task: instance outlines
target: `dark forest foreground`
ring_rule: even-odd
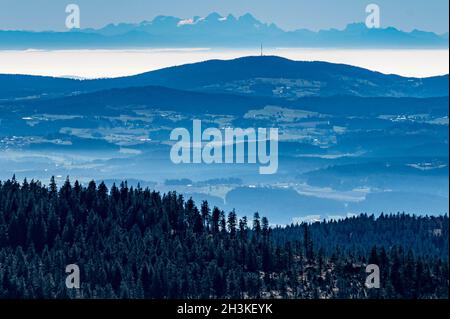
[[[402,298],[448,298],[448,216],[420,217],[402,214],[374,216],[362,215],[337,221],[329,221],[280,227],[271,227],[268,220],[256,213],[250,221],[233,211],[226,213],[217,207],[211,208],[204,201],[198,208],[191,199],[187,200],[175,193],[162,194],[146,189],[128,187],[126,183],[108,190],[105,185],[92,182],[86,187],[68,181],[59,189],[53,179],[47,188],[38,182],[18,182],[13,179],[0,183],[0,298],[168,298],[172,299],[197,298]],[[67,289],[65,267],[70,264],[76,264],[80,270],[81,289]],[[367,264],[376,264],[380,270],[380,289],[365,287]]]

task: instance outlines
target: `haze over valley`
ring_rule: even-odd
[[[300,62],[273,56],[254,56],[230,60],[214,60],[158,70],[128,77],[84,81],[44,77],[13,75],[0,75],[0,179],[5,180],[15,174],[17,179],[36,179],[47,181],[53,174],[61,184],[68,175],[85,183],[92,179],[105,181],[109,186],[126,179],[130,185],[148,187],[163,192],[175,189],[198,202],[207,199],[211,205],[249,215],[257,210],[275,224],[284,224],[298,221],[343,217],[364,212],[376,214],[403,212],[419,214],[448,214],[448,75],[428,78],[407,78],[395,75],[387,75],[352,66],[320,62]],[[175,165],[170,160],[170,131],[177,127],[192,128],[192,119],[200,119],[205,126],[223,129],[227,127],[279,127],[279,169],[276,175],[259,175],[257,166],[249,164],[187,164]]]

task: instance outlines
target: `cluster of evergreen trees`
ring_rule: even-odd
[[[212,210],[205,201],[198,208],[191,199],[185,201],[182,196],[173,192],[163,194],[145,189],[129,187],[125,182],[108,190],[105,184],[91,182],[85,188],[76,181],[73,185],[67,180],[59,189],[53,178],[48,188],[35,181],[19,183],[14,179],[0,183],[0,298],[448,298],[448,217],[416,217],[405,215],[383,216],[377,219],[364,215],[336,222],[294,225],[282,228],[271,228],[267,219],[255,213],[251,222],[245,217],[239,218],[234,210],[227,214],[215,206]],[[379,265],[381,273],[381,289],[369,289],[364,285],[366,277],[365,266],[371,263]],[[81,289],[68,289],[65,284],[66,276],[65,269],[67,264],[78,264],[81,272]]]

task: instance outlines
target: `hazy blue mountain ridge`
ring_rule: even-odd
[[[377,29],[368,29],[364,23],[352,23],[342,30],[333,29],[321,30],[316,32],[304,29],[286,31],[273,24],[261,22],[248,13],[240,17],[229,15],[224,17],[216,13],[212,13],[205,17],[196,17],[185,19],[169,16],[158,16],[151,21],[144,21],[140,23],[127,23],[111,24],[99,29],[80,29],[64,32],[0,31],[0,49],[12,49],[91,48],[165,47],[189,47],[193,46],[222,47],[234,47],[253,48],[261,43],[268,47],[280,46],[299,47],[332,47],[389,48],[448,48],[448,34],[439,35],[434,33],[417,30],[410,32],[405,32],[392,27],[385,27]]]

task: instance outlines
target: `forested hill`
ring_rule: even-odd
[[[14,179],[0,183],[0,298],[346,298],[448,298],[448,217],[416,217],[405,215],[383,216],[377,219],[364,215],[336,222],[294,225],[284,228],[269,228],[269,221],[256,213],[250,221],[233,211],[227,213],[215,207],[211,209],[205,201],[198,208],[191,199],[187,200],[175,193],[162,194],[148,189],[128,187],[125,182],[108,190],[105,184],[92,182],[86,187],[68,181],[59,188],[52,179],[48,187],[34,181],[19,183]],[[365,288],[366,264],[378,264],[381,274],[381,289]],[[77,264],[81,271],[81,289],[67,289],[65,268],[67,264]]]
[[[343,96],[366,97],[388,97],[397,98],[401,97],[418,98],[443,97],[449,95],[449,75],[444,75],[425,78],[416,78],[385,74],[349,65],[315,61],[296,61],[277,56],[248,56],[229,60],[212,60],[170,67],[125,77],[85,80],[40,76],[9,74],[0,74],[0,99],[17,99],[19,103],[25,99],[48,99],[54,97],[71,96],[89,92],[131,88],[162,87],[176,90],[241,95],[255,97],[265,97],[295,99],[302,97],[328,97]]]
[[[312,239],[317,246],[323,248],[327,254],[332,254],[334,249],[338,246],[342,249],[363,254],[374,246],[390,249],[395,246],[400,246],[407,250],[411,249],[415,254],[423,256],[436,256],[444,258],[448,258],[449,221],[448,216],[413,216],[403,213],[386,215],[382,213],[377,219],[372,215],[362,214],[358,216],[337,221],[334,220],[311,224],[310,228]],[[305,229],[300,225],[291,225],[286,227],[274,229],[272,235],[279,245],[302,237]]]

